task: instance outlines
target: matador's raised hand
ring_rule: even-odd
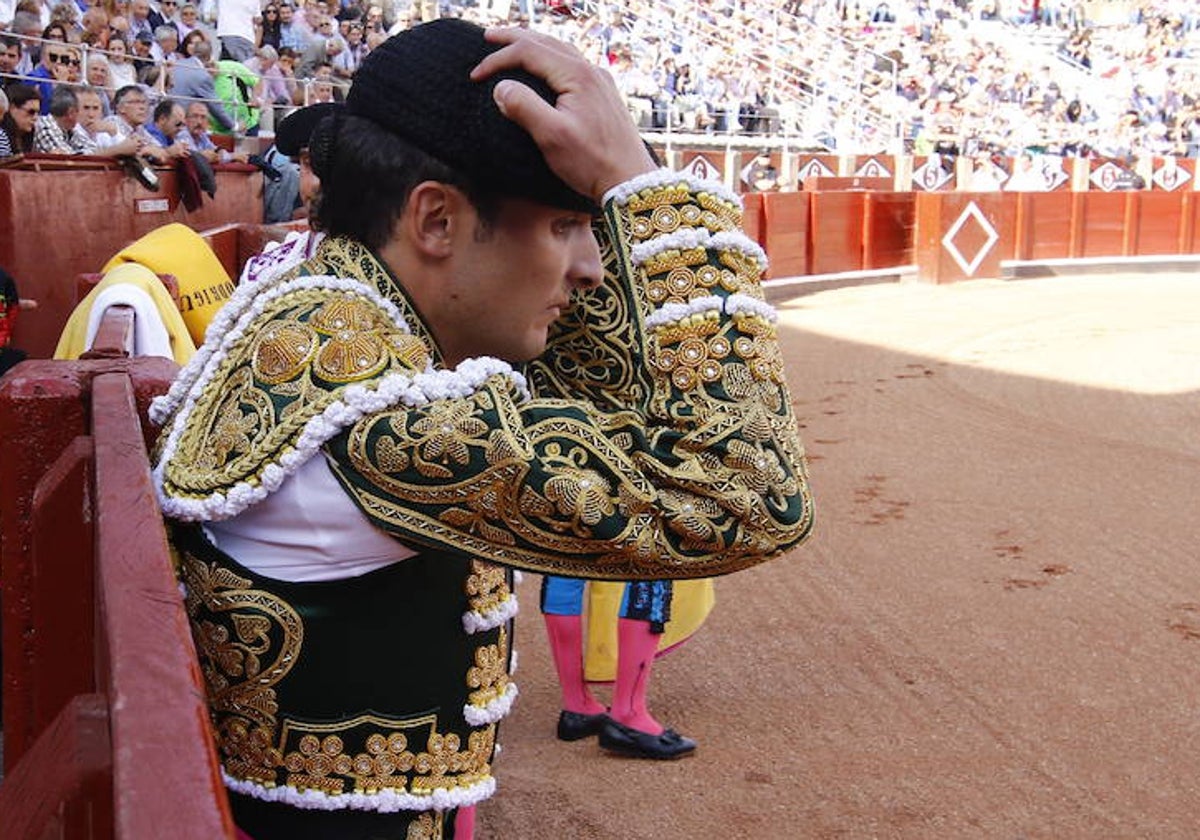
[[[488,29],[486,39],[504,46],[481,61],[471,75],[477,81],[506,70],[522,69],[545,80],[558,97],[553,107],[527,86],[511,79],[496,84],[494,95],[500,111],[528,131],[541,150],[549,166],[573,189],[600,202],[606,190],[635,176],[655,168],[609,73],[587,61],[576,48],[552,37],[522,29]]]

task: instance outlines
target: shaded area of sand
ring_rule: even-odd
[[[1196,570],[1195,484],[1200,477],[1200,278],[1163,275],[967,283],[950,287],[891,285],[830,291],[780,304],[783,341],[818,498],[818,529],[812,541],[787,557],[718,582],[718,609],[696,639],[655,666],[654,707],[660,717],[701,742],[695,758],[672,764],[632,762],[602,756],[594,742],[561,745],[551,735],[559,703],[537,607],[537,577],[526,576],[518,635],[520,699],[501,732],[498,796],[480,808],[478,838],[900,838],[1192,838],[1200,815],[1200,577]]]

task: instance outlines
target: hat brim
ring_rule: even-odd
[[[317,103],[294,111],[281,121],[276,131],[275,144],[280,153],[293,158],[309,145],[311,137],[318,124],[326,117],[344,108],[341,103]]]

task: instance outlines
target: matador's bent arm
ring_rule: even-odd
[[[775,556],[806,538],[812,526],[812,500],[777,341],[774,309],[764,301],[758,281],[766,261],[760,249],[741,233],[739,201],[720,188],[661,170],[617,187],[605,199],[609,278],[599,293],[582,297],[544,357],[528,371],[539,395],[531,398],[523,375],[472,359],[428,390],[436,398],[365,414],[324,445],[341,481],[371,521],[406,541],[453,550],[535,571],[600,579],[703,577],[732,572]]]

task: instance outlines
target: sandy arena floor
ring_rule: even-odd
[[[520,699],[501,732],[497,796],[479,809],[479,840],[771,838],[1195,838],[1200,830],[1200,576],[1197,572],[1196,482],[1200,479],[1200,277],[1161,275],[970,282],[953,286],[883,285],[826,292],[781,303],[781,332],[818,502],[818,527],[811,541],[788,556],[718,582],[718,608],[695,640],[656,664],[652,707],[660,718],[701,742],[695,757],[669,765],[603,756],[594,741],[563,745],[552,738],[559,701],[537,608],[537,577],[525,576],[518,636]]]

